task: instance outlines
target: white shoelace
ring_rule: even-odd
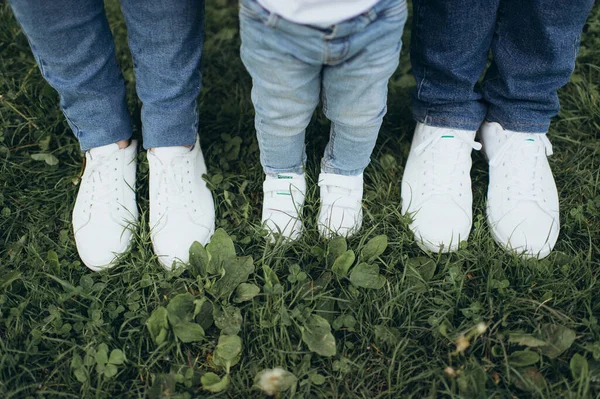
[[[505,175],[507,185],[506,190],[509,195],[509,200],[515,200],[534,201],[543,207],[545,201],[540,190],[544,190],[539,186],[539,158],[553,155],[552,146],[549,140],[545,134],[514,134],[505,141],[497,152],[489,161],[490,166],[495,167],[509,167]],[[524,142],[528,143],[524,147]],[[514,158],[518,155],[518,159]]]
[[[191,162],[183,157],[179,156],[168,160],[169,165],[161,167],[159,179],[160,185],[159,194],[164,193],[166,198],[159,201],[160,205],[165,205],[168,203],[169,208],[176,209],[188,208],[188,204],[194,204],[193,191],[193,187],[191,179]],[[197,210],[195,207],[193,207],[196,212]]]
[[[429,179],[425,179],[426,187],[417,187],[416,190],[423,190],[422,195],[428,194],[432,196],[441,195],[453,194],[456,189],[456,180],[454,175],[457,166],[461,166],[460,162],[457,158],[457,151],[462,150],[465,145],[475,150],[480,150],[482,147],[481,143],[477,142],[466,132],[455,130],[451,131],[451,135],[446,129],[442,135],[437,129],[425,140],[415,148],[415,152],[420,155],[427,151],[434,155],[436,160],[433,164],[433,170],[424,170],[425,175],[429,172]],[[455,139],[448,142],[447,146],[439,145],[442,140],[449,139]],[[431,190],[428,186],[434,187]]]
[[[115,159],[111,156],[103,157],[99,156],[91,157],[90,164],[86,167],[90,168],[88,173],[87,182],[91,191],[90,202],[90,208],[95,204],[102,205],[109,205],[118,204],[115,206],[120,207],[119,203],[120,201],[119,178],[118,167],[113,165],[119,161],[119,155]]]

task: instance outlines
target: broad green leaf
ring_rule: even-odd
[[[370,240],[361,251],[362,260],[367,262],[371,262],[381,255],[387,247],[388,243],[387,236],[385,235],[378,235]]]
[[[44,161],[49,165],[54,166],[52,165],[57,165],[59,162],[58,158],[52,154],[46,153],[37,153],[35,154],[31,154],[31,158],[38,161]]]
[[[208,254],[205,248],[199,242],[195,241],[191,246],[189,252],[189,256],[190,264],[197,275],[204,277],[207,275],[207,272],[209,260]]]
[[[470,398],[474,398],[487,397],[486,384],[487,377],[485,369],[480,365],[476,363],[471,363],[459,374],[456,380],[461,396],[459,397]]]
[[[268,266],[267,265],[263,265],[263,271],[265,279],[265,286],[270,287],[272,287],[279,283],[279,278],[278,278],[276,273]]]
[[[187,322],[191,321],[193,317],[195,308],[194,300],[194,296],[189,293],[185,293],[174,296],[169,302],[167,306],[168,317],[169,321],[172,325],[180,321]]]
[[[326,290],[333,277],[333,273],[326,271],[319,276],[315,281],[307,280],[301,287],[299,296],[305,300],[313,300],[320,293]]]
[[[314,372],[309,374],[309,378],[312,383],[316,385],[322,385],[326,382],[326,378],[322,375],[317,373],[318,372]]]
[[[517,373],[511,373],[511,381],[515,386],[524,391],[529,392],[543,391],[546,387],[546,378],[542,375],[538,369],[534,367],[530,367],[523,371],[522,371],[520,375]]]
[[[57,254],[55,251],[51,250],[49,250],[47,254],[47,258],[50,265],[54,267],[58,267],[60,263],[59,264],[59,259]]]
[[[347,250],[334,261],[332,268],[333,273],[339,278],[345,277],[347,274],[350,268],[353,264],[355,260],[355,253],[351,250]]]
[[[216,374],[211,372],[208,372],[201,377],[202,388],[210,392],[216,393],[224,391],[228,387],[229,383],[229,376],[225,375],[222,379]]]
[[[74,370],[73,373],[77,380],[81,383],[83,383],[87,381],[87,376],[84,369],[80,368]]]
[[[530,334],[516,333],[510,333],[508,341],[509,343],[513,343],[524,346],[533,347],[539,347],[544,346],[548,343]]]
[[[200,325],[192,322],[181,321],[171,325],[175,335],[184,343],[195,342],[204,340],[205,335],[204,331]]]
[[[12,271],[5,274],[1,277],[0,278],[0,287],[4,288],[11,284],[14,281],[20,278],[21,276],[21,272],[13,271]]]
[[[72,358],[70,365],[71,368],[76,369],[83,367],[83,361],[80,355],[76,353]]]
[[[234,306],[227,306],[223,307],[219,305],[215,305],[213,309],[213,315],[215,326],[221,330],[221,334],[228,335],[236,335],[240,331],[243,320],[240,309]]]
[[[236,335],[221,335],[213,356],[213,361],[216,366],[223,367],[229,372],[229,369],[238,363],[240,359],[242,348],[242,341],[240,337]]]
[[[575,354],[572,358],[570,362],[570,368],[572,376],[575,380],[579,380],[585,378],[589,372],[589,368],[587,360],[585,357],[579,354]]]
[[[235,247],[232,240],[222,228],[216,230],[206,248],[209,260],[207,272],[210,274],[219,274],[225,260],[235,259],[236,255]]]
[[[227,299],[235,290],[239,284],[247,281],[251,273],[254,272],[254,265],[251,257],[241,257],[237,258],[234,258],[223,260],[222,266],[225,274],[212,286],[210,290],[214,295],[223,299]]]
[[[95,360],[97,364],[106,364],[108,361],[108,348],[106,344],[103,343],[99,345],[95,354]]]
[[[108,363],[115,365],[119,365],[123,364],[126,360],[126,357],[123,351],[119,349],[115,349],[111,351],[110,356],[108,360]]]
[[[235,303],[239,303],[252,300],[255,296],[259,294],[260,288],[254,284],[250,283],[243,283],[237,286],[235,299],[234,300]]]
[[[544,324],[541,328],[540,336],[547,344],[541,347],[542,353],[552,359],[553,359],[559,356],[564,352],[571,347],[576,337],[575,331],[561,325],[551,324]]]
[[[336,342],[331,332],[331,328],[328,321],[322,317],[317,315],[311,315],[302,328],[302,339],[307,345],[310,350],[320,355],[328,357],[334,356],[336,353]]]
[[[342,236],[336,236],[329,241],[327,248],[327,258],[328,264],[332,264],[337,258],[347,251],[347,245],[346,238]]]
[[[375,340],[378,346],[386,346],[389,348],[394,348],[400,341],[400,332],[395,328],[382,325],[374,326]]]
[[[539,353],[532,351],[517,351],[510,354],[508,358],[508,362],[513,366],[518,367],[524,367],[532,365],[539,362],[540,358]]]
[[[213,305],[206,297],[202,297],[202,298],[194,300],[195,309],[194,312],[194,319],[205,331],[213,325]]]
[[[416,271],[423,281],[428,282],[432,279],[433,275],[435,274],[436,266],[435,262],[431,259],[427,257],[416,257],[408,260],[406,264],[407,267],[410,271],[410,267]],[[409,274],[407,269],[407,275]]]
[[[107,364],[104,369],[104,371],[103,373],[106,378],[111,378],[115,376],[117,374],[118,370],[117,366],[113,364]]]
[[[353,285],[357,287],[377,289],[381,288],[385,285],[386,281],[385,277],[381,276],[379,273],[379,266],[371,264],[368,264],[363,262],[354,267],[350,275],[350,280]]]

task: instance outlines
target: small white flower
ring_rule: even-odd
[[[296,383],[297,379],[293,374],[279,367],[276,368],[264,370],[256,376],[256,384],[266,395],[272,396],[278,393],[286,390]]]
[[[487,326],[485,323],[481,322],[477,324],[476,329],[476,330],[479,335],[484,334],[487,330]]]

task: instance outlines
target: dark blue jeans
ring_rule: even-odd
[[[416,120],[434,126],[471,130],[477,130],[484,120],[500,123],[505,129],[523,132],[547,132],[551,119],[560,111],[557,90],[567,83],[574,69],[582,28],[594,2],[593,0],[413,0],[414,9],[411,51],[411,58],[417,86],[413,96],[413,113]],[[492,60],[481,83],[478,83],[488,62],[491,49]]]
[[[131,137],[132,126],[126,103],[124,82],[115,54],[114,40],[107,21],[103,0],[8,0],[28,39],[43,76],[59,93],[61,107],[83,150],[114,143]],[[133,56],[137,93],[142,102],[142,117],[144,144],[146,148],[168,146],[193,145],[196,141],[198,125],[197,99],[201,84],[200,62],[203,43],[204,0],[121,0],[121,7],[128,29],[129,46]]]

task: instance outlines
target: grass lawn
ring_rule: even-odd
[[[406,47],[399,70],[390,83],[389,111],[366,175],[365,221],[361,234],[348,240],[321,241],[316,231],[317,191],[314,183],[329,127],[321,113],[316,114],[308,134],[308,171],[311,181],[305,214],[308,231],[294,246],[267,245],[259,230],[262,173],[254,130],[249,78],[238,57],[237,7],[235,1],[213,0],[207,6],[207,37],[204,55],[204,88],[200,103],[202,144],[208,164],[210,185],[217,203],[217,227],[222,228],[208,248],[193,247],[192,266],[187,270],[163,272],[152,252],[148,229],[147,166],[145,153],[140,153],[138,201],[142,217],[133,248],[112,271],[93,274],[78,259],[71,229],[71,214],[83,158],[58,106],[57,94],[41,77],[28,46],[7,5],[0,3],[0,398],[71,397],[141,397],[160,398],[221,397],[261,397],[254,378],[262,370],[281,366],[294,375],[283,378],[281,397],[314,398],[379,398],[422,397],[507,398],[517,397],[576,398],[600,397],[600,310],[598,274],[600,270],[600,7],[596,5],[587,25],[574,77],[560,93],[562,108],[549,133],[555,149],[551,161],[561,198],[561,233],[555,251],[543,261],[527,260],[505,253],[492,240],[484,218],[487,166],[482,154],[474,153],[474,226],[469,243],[452,255],[426,255],[418,249],[400,212],[400,182],[414,126],[410,113],[409,92],[413,85]],[[135,95],[131,60],[126,45],[126,29],[115,0],[107,4],[139,137],[139,103]]]

